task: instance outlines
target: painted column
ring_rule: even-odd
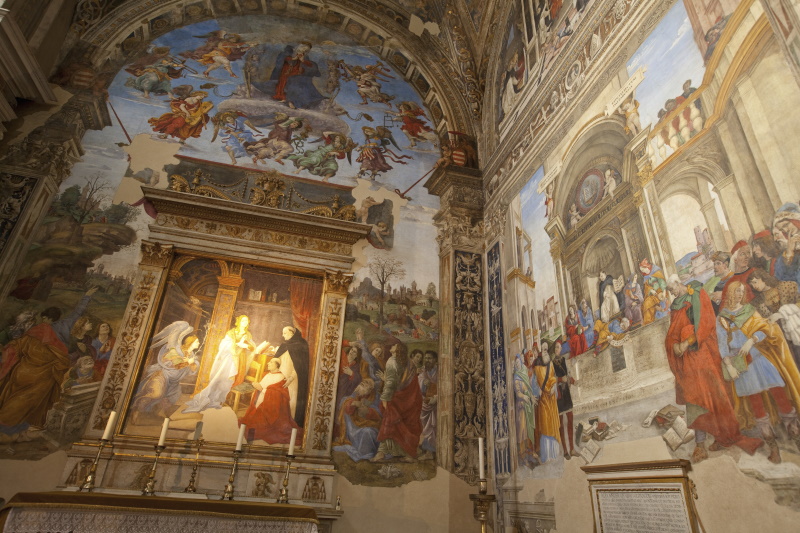
[[[773,204],[763,187],[760,173],[754,159],[747,139],[743,132],[735,112],[730,112],[718,126],[719,137],[731,166],[732,173],[730,178],[736,182],[736,190],[730,190],[723,201],[723,208],[736,240],[748,238],[754,233],[771,224],[772,211],[768,208]],[[722,199],[721,190],[727,183],[715,183],[715,188]],[[761,213],[767,218],[760,218]]]
[[[741,201],[741,197],[737,183],[733,174],[715,184],[714,189],[717,193],[720,199],[722,208],[728,222],[735,242],[741,239],[747,239],[755,232],[754,228],[749,221]]]
[[[209,377],[219,345],[227,333],[233,326],[233,314],[239,289],[244,281],[241,275],[242,264],[219,261],[220,265],[224,263],[226,272],[216,278],[219,283],[201,364],[194,392],[195,394],[206,388],[209,382]],[[229,270],[236,267],[236,272]]]
[[[717,214],[715,198],[710,198],[712,199],[701,206],[701,210],[714,243],[717,250],[729,250],[730,246],[725,239],[725,234]],[[702,188],[701,190],[701,196],[703,195]]]

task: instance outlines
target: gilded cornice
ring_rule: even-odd
[[[143,187],[144,196],[153,204],[160,215],[171,215],[206,222],[226,223],[256,230],[263,230],[350,245],[368,236],[371,230],[370,225],[321,217],[271,208],[231,202],[222,199],[201,197],[179,192]]]

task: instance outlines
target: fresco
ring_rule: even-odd
[[[241,274],[242,286],[231,299],[231,290],[219,286],[218,278],[222,273],[222,261],[178,255],[174,261],[179,275],[168,285],[129,407],[123,432],[132,434],[158,436],[164,418],[170,418],[170,436],[188,438],[202,420],[205,440],[234,443],[240,423],[247,426],[246,441],[258,445],[289,445],[292,429],[298,429],[298,445],[302,444],[315,359],[323,281],[273,269],[232,263],[223,266]]]
[[[475,165],[474,140],[454,131],[450,139],[440,139],[420,97],[402,76],[368,49],[356,44],[347,36],[305,21],[269,17],[234,17],[195,23],[156,37],[143,52],[128,59],[106,89],[113,125],[83,136],[84,157],[73,166],[36,237],[0,316],[10,338],[23,336],[30,324],[51,321],[55,329],[37,325],[59,346],[57,376],[29,393],[47,398],[35,414],[0,400],[0,443],[8,446],[8,454],[22,459],[42,456],[70,443],[80,432],[96,395],[131,289],[141,241],[157,212],[143,197],[141,186],[218,198],[357,222],[373,227],[369,237],[354,247],[356,282],[363,285],[358,297],[365,307],[347,318],[346,339],[356,342],[356,329],[363,329],[365,342],[384,344],[386,365],[392,345],[438,352],[438,268],[427,254],[419,253],[435,244],[433,220],[439,200],[421,188],[423,179],[439,164]],[[233,437],[221,430],[218,441],[229,442],[235,437],[235,423],[256,395],[243,395],[234,409],[232,393],[215,401],[227,407],[183,413],[184,404],[203,392],[220,340],[205,339],[204,324],[219,310],[208,305],[214,294],[190,294],[187,306],[199,305],[194,319],[171,309],[182,295],[169,293],[155,333],[163,343],[150,348],[133,398],[125,431],[150,436],[155,429],[154,420],[171,411],[192,418],[215,416],[227,408],[227,417],[218,427],[233,430]],[[54,426],[60,419],[52,409],[68,392],[60,376],[70,373],[81,383],[69,383],[79,397],[83,419],[78,418],[69,433]],[[259,302],[291,308],[288,293],[257,288],[236,297],[242,310]],[[24,356],[4,356],[0,394],[17,397],[29,385],[13,377]],[[263,340],[279,346],[283,330],[259,330],[259,323],[278,324],[259,312],[247,316],[257,345]],[[156,399],[152,381],[166,376],[156,365],[173,365],[180,388]],[[435,377],[420,385],[428,420],[435,414]],[[431,477],[436,471],[430,458],[433,449],[429,427],[421,455],[428,460],[424,476]],[[398,477],[392,463],[385,465],[392,483],[407,482],[423,474],[410,470]],[[389,261],[403,266],[382,281],[372,271]],[[294,406],[293,420],[302,428],[304,411]],[[189,336],[197,336],[199,347],[182,346]],[[57,79],[72,79],[68,64]],[[267,375],[269,361],[262,359],[259,373]],[[235,317],[221,329],[236,329]],[[175,348],[174,361],[163,358]],[[305,341],[316,342],[299,328]]]
[[[800,316],[797,259],[800,208],[797,203],[798,189],[778,174],[747,174],[745,182],[753,184],[744,203],[731,196],[720,178],[740,167],[742,150],[764,149],[744,134],[730,143],[727,123],[712,136],[703,120],[712,114],[695,94],[713,90],[702,84],[706,69],[717,68],[715,46],[723,40],[738,3],[722,1],[714,12],[699,14],[698,2],[677,2],[627,63],[629,76],[640,83],[626,97],[637,119],[624,109],[610,119],[580,126],[589,132],[577,141],[556,170],[539,168],[522,188],[509,213],[516,227],[515,243],[504,255],[535,283],[533,312],[529,317],[520,295],[506,317],[515,317],[508,329],[518,327],[506,342],[513,371],[514,462],[516,479],[561,477],[567,461],[594,462],[608,443],[660,438],[672,456],[697,463],[723,456],[734,459],[741,471],[773,487],[778,502],[798,509],[800,435],[796,317]],[[776,46],[755,75],[761,80],[786,76]],[[765,132],[783,123],[764,108],[764,115],[737,106],[742,121],[760,120]],[[620,160],[620,154],[643,141],[640,166],[648,163],[654,177]],[[788,98],[798,98],[796,85],[782,87]],[[526,256],[526,246],[551,252]],[[639,133],[650,126],[651,135],[642,141]],[[759,191],[775,190],[771,202]],[[492,350],[504,347],[493,339]],[[733,99],[718,106],[736,106]]]
[[[520,93],[524,86],[537,87],[544,79],[562,50],[579,26],[594,0],[579,0],[565,2],[561,0],[528,2],[521,0],[514,2],[507,25],[508,31],[507,37],[501,50],[500,61],[504,73],[499,76],[500,87],[497,112],[498,124],[503,122],[505,117],[510,115],[520,97]]]
[[[410,277],[406,262],[380,251],[370,260],[367,273],[359,273],[351,288],[346,310],[343,350],[336,404],[333,454],[341,473],[354,483],[376,486],[396,486],[414,480],[429,479],[435,475],[436,427],[439,369],[438,355],[439,297],[435,282],[438,273],[431,271],[422,276]]]
[[[511,112],[521,96],[522,90],[527,80],[527,67],[525,59],[525,37],[522,19],[522,11],[519,2],[514,2],[507,25],[508,34],[501,50],[500,62],[503,66],[503,73],[500,78],[501,84],[498,111],[498,121],[502,121]]]

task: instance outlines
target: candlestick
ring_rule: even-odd
[[[155,476],[158,462],[160,455],[166,447],[159,444],[154,447],[155,451],[155,455],[153,465],[149,474],[147,483],[143,489],[142,495],[147,496],[154,496],[155,494],[154,488],[155,484]],[[168,417],[165,421],[165,429],[162,433],[162,439],[168,425]]]
[[[239,458],[242,453],[241,449],[236,449],[233,453],[234,460],[228,482],[225,487],[223,495],[221,500],[233,500],[234,488],[234,481],[238,466],[238,462]]]
[[[116,411],[111,411],[105,429],[102,440],[106,441],[110,441],[112,439],[118,415]]]
[[[170,422],[170,418],[165,418],[162,426],[162,430],[160,436],[157,446],[161,447],[165,447],[165,441]]]
[[[479,481],[479,494],[470,494],[470,498],[473,502],[474,508],[474,518],[481,523],[481,533],[487,533],[487,522],[489,518],[489,512],[491,505],[496,499],[495,495],[487,494],[488,484],[486,479],[481,478]]]
[[[483,480],[485,476],[484,461],[484,443],[482,437],[478,439],[478,446],[479,450],[478,451],[479,473],[479,478]]]
[[[294,456],[294,451],[297,434],[297,428],[293,428],[291,432],[291,436],[289,446],[288,455],[290,456]]]
[[[198,438],[192,442],[196,444],[197,448],[196,456],[191,475],[189,483],[184,490],[185,493],[196,493],[196,488],[195,484],[197,472],[199,467],[199,457],[201,448],[204,443],[204,439]],[[202,428],[202,422],[199,422],[197,427]],[[197,430],[195,434],[197,436]]]
[[[83,482],[78,489],[79,492],[85,490],[90,493],[95,487],[95,480],[97,467],[103,448],[110,440],[103,437],[100,441],[97,454],[87,475]]]
[[[282,483],[282,487],[278,498],[277,503],[289,504],[288,493],[288,488],[290,467],[293,459],[296,457],[291,454],[287,454],[287,466],[285,475]],[[290,442],[290,448],[292,447]]]
[[[245,423],[240,426],[235,450],[237,451],[241,451],[243,443],[246,427]]]

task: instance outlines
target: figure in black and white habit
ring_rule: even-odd
[[[617,292],[612,276],[606,275],[605,271],[601,271],[599,275],[599,310],[600,318],[604,323],[609,323],[614,316],[619,313],[624,306],[624,299],[620,303],[620,298],[621,294]]]
[[[307,341],[303,338],[300,331],[290,325],[283,328],[282,335],[285,341],[278,348],[274,357],[285,359],[285,353],[289,356],[293,365],[296,376],[297,389],[296,396],[296,405],[292,414],[295,421],[301,428],[304,425],[305,413],[308,400],[309,388],[309,369],[310,365],[309,348]],[[283,368],[283,362],[280,367]]]

